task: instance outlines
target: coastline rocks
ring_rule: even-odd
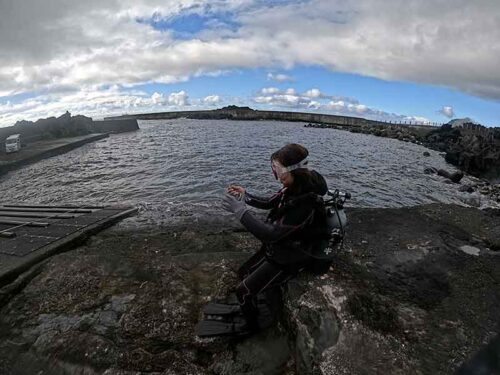
[[[451,173],[445,170],[441,169],[437,169],[433,167],[429,167],[424,169],[424,173],[428,174],[432,174],[435,173],[450,180],[451,182],[455,183],[459,183],[465,174],[462,172],[457,172]]]
[[[449,125],[445,125],[428,134],[425,140],[425,145],[430,148],[440,151],[445,152],[445,160],[450,163],[456,166],[465,172],[477,177],[481,177],[493,180],[500,178],[500,129],[495,128],[489,129],[478,125],[472,126],[466,126],[459,128],[454,128]]]

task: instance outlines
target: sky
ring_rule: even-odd
[[[231,105],[248,106],[255,109],[328,113],[397,122],[446,123],[451,119],[467,117],[486,126],[500,126],[500,2],[496,0],[214,0],[43,0],[0,0],[0,127],[13,125],[17,121],[59,116],[67,111],[99,119],[107,116],[136,113],[210,109]]]

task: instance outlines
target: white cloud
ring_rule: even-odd
[[[261,91],[261,93],[265,95],[272,94],[276,94],[280,92],[281,91],[277,88],[273,87],[269,87],[267,88],[263,88]]]
[[[267,78],[269,80],[275,81],[280,83],[287,82],[293,82],[294,80],[292,76],[280,73],[278,74],[268,73]]]
[[[168,97],[168,104],[180,107],[191,105],[189,103],[188,95],[185,91],[181,91],[177,93],[171,93]]]
[[[203,100],[204,103],[208,105],[218,105],[221,101],[221,97],[220,99],[219,95],[209,95],[211,96],[206,96]]]
[[[319,89],[315,88],[309,90],[304,93],[304,96],[306,96],[310,98],[319,98],[323,97],[323,95]]]
[[[321,103],[320,103],[316,101],[312,101],[308,103],[307,106],[310,109],[319,109],[321,107]]]
[[[96,118],[101,118],[105,116],[157,111],[159,106],[165,107],[169,110],[180,110],[190,105],[188,92],[183,91],[166,94],[156,92],[151,95],[137,90],[123,90],[117,86],[106,88],[89,86],[72,93],[42,95],[28,99],[16,104],[8,103],[0,104],[0,127],[13,125],[18,120],[29,120],[34,121],[40,118],[45,118],[62,114],[68,111],[74,114],[80,114]]]
[[[329,0],[312,0],[304,2],[281,2],[274,4],[271,12],[265,2],[246,0],[153,0],[146,2],[127,0],[117,1],[25,0],[0,4],[0,94],[7,95],[21,92],[50,89],[56,85],[133,84],[152,82],[179,82],[194,76],[238,68],[273,67],[289,68],[299,64],[323,66],[336,71],[355,73],[391,80],[402,80],[446,86],[487,98],[500,99],[500,78],[498,72],[500,29],[498,25],[499,8],[496,0],[473,1],[463,0],[408,0],[402,8],[400,1],[347,0],[333,3]],[[235,21],[239,26],[234,31],[210,29],[189,40],[175,40],[171,32],[154,30],[148,23],[138,23],[137,19],[146,19],[155,14],[158,19],[167,19],[186,12],[213,13],[219,11],[233,12]],[[289,77],[280,73],[268,76],[279,83]]]
[[[349,116],[361,117],[379,121],[385,121],[415,123],[430,123],[429,119],[423,117],[389,113],[378,109],[372,108],[364,104],[360,104],[357,99],[325,94],[316,89],[307,90],[304,94],[300,95],[292,87],[284,91],[278,90],[262,90],[253,100],[256,104],[280,108],[298,110],[308,110],[319,111],[323,113],[328,113]]]
[[[453,107],[449,106],[444,106],[437,112],[443,115],[448,118],[450,118],[454,117],[454,111]]]

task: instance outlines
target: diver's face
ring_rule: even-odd
[[[293,183],[293,177],[292,173],[288,172],[284,173],[280,176],[279,177],[280,182],[284,185],[282,186],[289,188]]]

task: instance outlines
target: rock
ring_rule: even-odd
[[[430,156],[430,153],[428,151],[424,151],[426,152],[423,152],[423,156],[428,157]]]
[[[463,171],[477,177],[483,177],[492,180],[500,177],[500,129],[496,128],[487,128],[480,125],[470,124],[463,124],[459,127],[454,127],[447,125],[433,131],[426,136],[426,146],[436,150],[446,152],[445,160],[461,169]]]
[[[457,172],[451,173],[445,170],[432,167],[428,167],[424,169],[424,173],[427,174],[432,174],[436,173],[440,176],[445,177],[454,183],[459,183],[461,179],[462,179],[464,175],[463,172]]]
[[[437,172],[438,175],[448,178],[450,180],[455,183],[459,183],[460,181],[463,177],[464,176],[463,172],[459,172],[451,173],[442,169],[439,169]]]
[[[211,222],[208,230],[198,223],[185,228],[164,228],[160,231],[112,229],[90,239],[84,247],[52,257],[42,270],[0,310],[0,373],[107,374],[163,373],[168,374],[328,374],[422,373],[443,374],[452,372],[492,336],[497,327],[493,317],[500,316],[500,258],[495,252],[500,249],[500,210],[480,210],[452,205],[435,204],[395,209],[369,209],[349,208],[351,223],[343,252],[339,252],[329,272],[321,277],[303,274],[287,283],[284,308],[279,324],[246,339],[199,339],[194,336],[194,326],[199,320],[201,307],[212,297],[225,295],[238,281],[233,273],[260,245],[249,233],[217,228]],[[475,248],[476,257],[463,251]]]
[[[340,323],[336,315],[335,311],[330,308],[328,302],[320,292],[316,289],[311,288],[309,279],[306,275],[293,282],[288,284],[288,304],[286,309],[287,323],[294,333],[295,337],[295,356],[298,373],[311,374],[316,373],[323,354],[327,349],[335,345],[338,339],[340,331]]]
[[[471,193],[475,191],[475,186],[473,185],[464,185],[459,188],[460,193],[461,192],[464,192]]]

